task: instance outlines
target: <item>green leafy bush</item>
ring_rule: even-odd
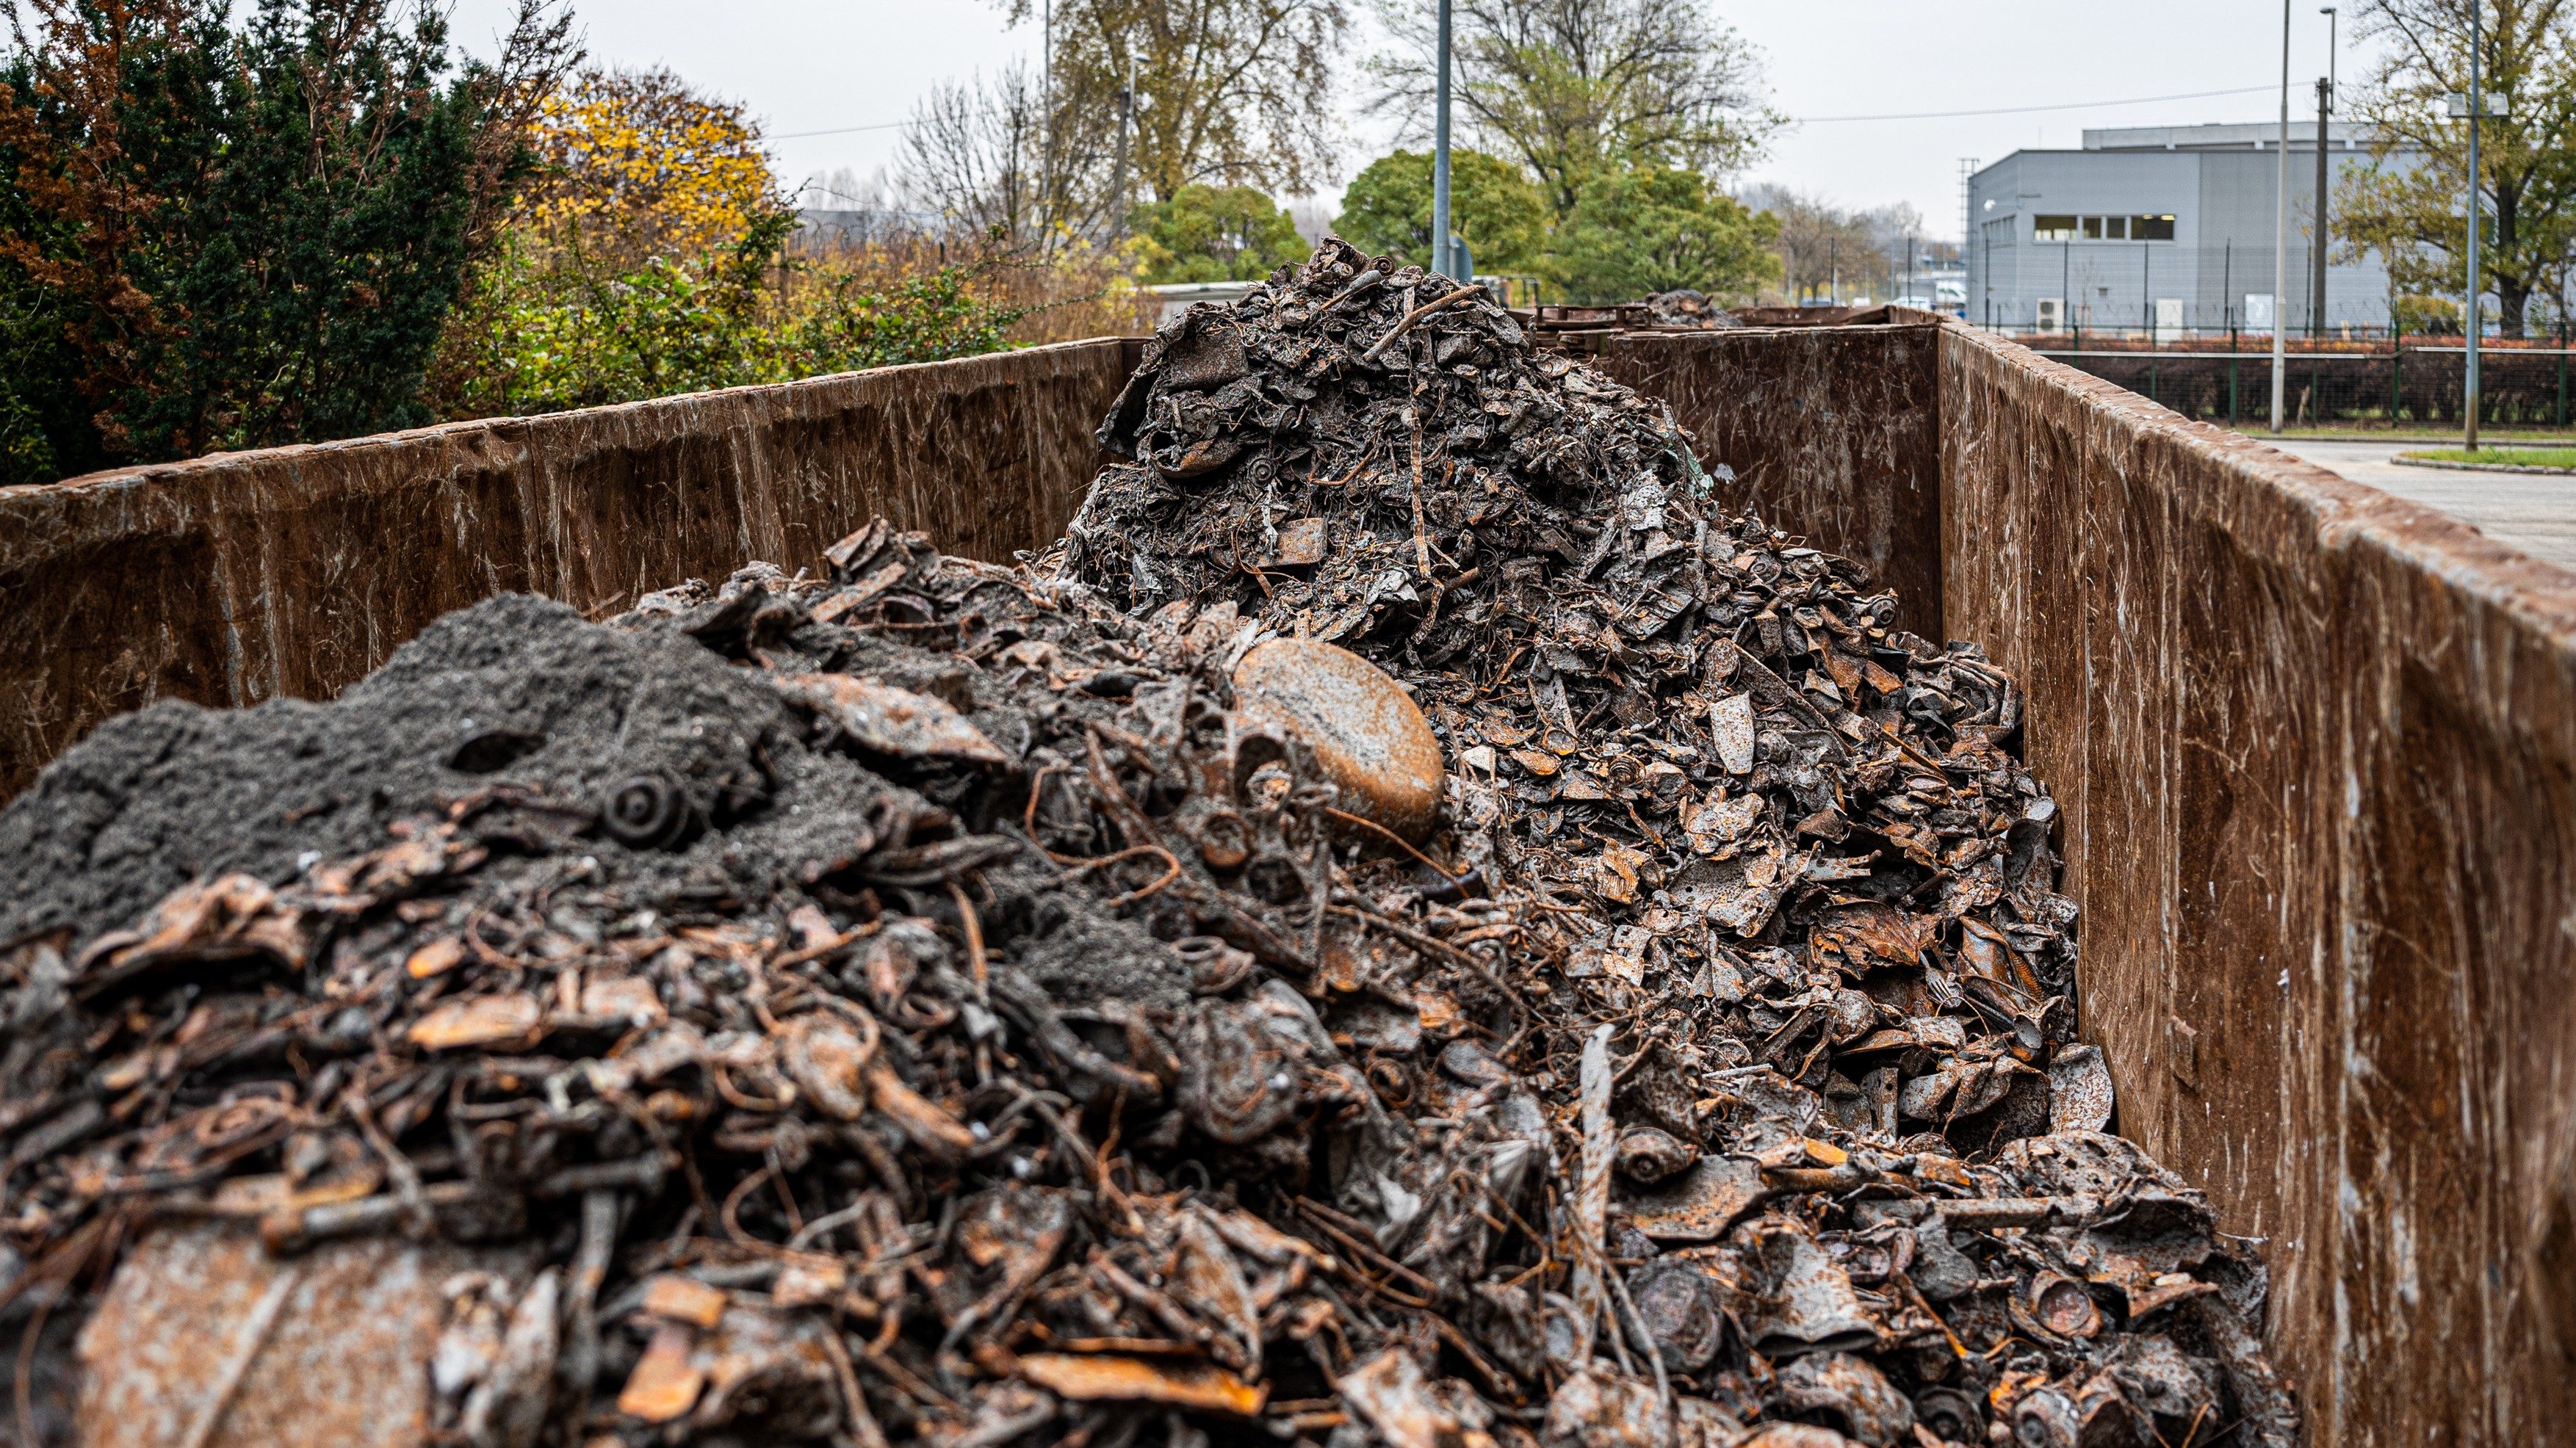
[[[1179,188],[1169,199],[1138,209],[1134,222],[1138,255],[1146,282],[1157,284],[1261,279],[1281,265],[1303,260],[1309,252],[1294,223],[1262,190],[1247,186],[1219,188],[1192,183]]]
[[[728,251],[695,263],[654,258],[606,278],[555,269],[529,248],[512,245],[480,278],[459,333],[476,353],[461,370],[458,405],[464,415],[540,413],[908,362],[937,360],[998,350],[1020,312],[977,295],[978,268],[951,265],[875,287],[784,259],[779,246],[793,218],[777,218]],[[782,268],[802,268],[791,287],[775,281]]]
[[[1539,270],[1547,238],[1548,207],[1540,189],[1512,163],[1478,151],[1452,151],[1452,229],[1465,239],[1478,272],[1490,274],[1527,274]],[[1432,249],[1433,158],[1426,152],[1398,151],[1370,163],[1346,189],[1335,230],[1347,240],[1373,253],[1392,253],[1409,262],[1428,262]]]
[[[1741,295],[1779,274],[1778,220],[1767,212],[1752,212],[1697,171],[1650,166],[1631,166],[1604,173],[1587,182],[1575,209],[1553,240],[1550,267],[1570,302],[1612,304],[1682,287],[1721,297]]]

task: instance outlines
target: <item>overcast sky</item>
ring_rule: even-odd
[[[1746,179],[1782,183],[1852,207],[1910,201],[1937,235],[1956,236],[1960,158],[1996,159],[2022,147],[2074,147],[2087,126],[2266,120],[2277,117],[2281,11],[2254,0],[2174,0],[2115,5],[2096,0],[1968,0],[1931,18],[1918,0],[1705,0],[1764,52],[1775,105],[1804,122],[1782,135]],[[896,160],[901,123],[925,89],[941,79],[966,79],[1035,53],[1035,22],[1011,29],[992,0],[576,0],[592,58],[633,66],[667,65],[697,84],[743,102],[765,123],[781,175],[792,184],[844,166],[865,175]],[[2292,114],[2313,113],[2311,82],[2327,65],[2326,21],[2312,0],[2293,0]],[[457,38],[481,46],[508,10],[508,0],[458,0]],[[1344,145],[1343,178],[1387,146],[1384,129],[1359,123]],[[1824,118],[2068,105],[2086,108],[1989,115],[1841,121]],[[2108,105],[2101,102],[2240,89],[2253,93]],[[1356,33],[1348,70],[1379,41],[1373,25]],[[2354,74],[2361,58],[2345,25],[2344,74]]]

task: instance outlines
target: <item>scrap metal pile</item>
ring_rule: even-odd
[[[1331,1448],[2296,1442],[2296,1412],[2259,1351],[2263,1270],[2198,1195],[2116,1135],[2101,1057],[2072,1041],[2073,908],[2053,891],[2049,798],[2015,758],[2018,693],[1975,649],[1905,635],[1854,567],[1724,511],[1667,413],[1528,339],[1483,296],[1334,243],[1233,306],[1197,306],[1158,337],[1103,434],[1120,451],[1056,553],[1017,570],[947,558],[880,523],[832,548],[823,577],[756,567],[654,596],[607,625],[522,597],[452,614],[338,702],[214,713],[168,703],[102,727],[1,816],[0,1139],[0,1319],[21,1335],[20,1436],[209,1445],[259,1440],[262,1344],[317,1308],[294,1290],[361,1252],[417,1254],[383,1318],[419,1329],[370,1382],[373,1440],[485,1445],[703,1443],[1310,1443]],[[171,1316],[219,1257],[245,1275],[246,1329]],[[135,1383],[138,1344],[221,1329],[188,1382]]]
[[[1724,328],[1742,325],[1738,318],[1703,293],[1693,289],[1684,288],[1648,296],[1643,302],[1656,325],[1664,327]]]

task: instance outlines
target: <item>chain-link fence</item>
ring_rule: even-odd
[[[2368,426],[2449,430],[2462,423],[2466,348],[2460,339],[2334,344],[2294,343],[2285,364],[2284,422],[2297,427]],[[2066,333],[2021,337],[2034,350],[2152,399],[2189,417],[2233,426],[2269,420],[2270,357],[2267,338],[2194,338],[2163,346],[2079,341]],[[2564,346],[2485,343],[2480,346],[2480,421],[2488,427],[2565,428],[2571,420],[2571,349]]]

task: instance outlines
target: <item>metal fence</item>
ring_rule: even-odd
[[[2429,338],[2424,342],[2324,347],[2301,346],[2286,358],[2284,421],[2289,426],[2372,426],[2448,430],[2463,423],[2465,347],[2458,339]],[[2063,335],[2021,338],[2033,350],[2134,391],[2191,418],[2234,425],[2269,420],[2270,368],[2268,342],[2261,338],[2199,340],[2168,347],[2088,345]],[[2571,347],[2481,344],[2479,419],[2482,426],[2565,428],[2571,420]]]

